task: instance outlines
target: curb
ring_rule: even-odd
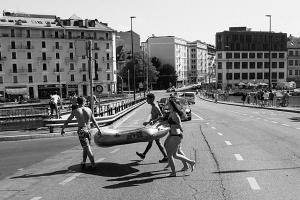
[[[258,109],[274,110],[278,111],[289,112],[296,113],[300,113],[300,110],[291,110],[279,108],[269,107],[264,107],[249,105],[247,105],[235,103],[226,102],[222,101],[218,101],[218,104],[223,104],[235,106],[246,107]],[[214,100],[207,99],[202,97],[198,97],[201,99],[209,102],[214,102]]]

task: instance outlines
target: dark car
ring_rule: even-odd
[[[185,112],[185,115],[181,116],[181,120],[183,121],[187,121],[192,119],[191,113],[191,109],[189,104],[187,100],[183,98],[176,98],[175,101],[179,104],[182,111]],[[167,116],[169,115],[169,109],[167,104],[168,100],[168,98],[163,98],[166,99],[166,103],[164,105],[161,109],[164,115]]]

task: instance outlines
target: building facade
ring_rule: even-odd
[[[216,49],[217,79],[218,85],[224,89],[227,87],[237,87],[240,82],[246,83],[253,82],[260,82],[268,84],[270,76],[272,86],[275,87],[280,82],[286,81],[287,75],[287,37],[286,33],[263,32],[253,31],[245,27],[230,27],[229,31],[225,31],[216,33]]]
[[[91,67],[93,82],[93,89],[97,85],[102,85],[104,89],[104,93],[114,92],[116,83],[116,60],[115,31],[107,26],[107,24],[94,20],[83,20],[76,16],[66,19],[61,19],[53,15],[42,15],[4,12],[0,20],[0,94],[7,97],[19,95],[27,95],[31,98],[48,98],[51,93],[55,91],[59,92],[63,97],[67,97],[71,92],[75,92],[79,95],[88,96],[90,92],[90,87],[88,49],[87,42],[91,41]]]
[[[287,63],[288,65],[287,70],[288,72],[287,77],[287,81],[289,82],[293,81],[296,83],[296,87],[299,88],[300,86],[300,38],[298,37],[289,36],[288,39],[287,47],[288,51],[288,59]]]

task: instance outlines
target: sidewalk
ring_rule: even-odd
[[[218,104],[224,104],[236,106],[247,107],[258,109],[262,109],[273,110],[287,112],[300,113],[300,107],[262,107],[257,105],[247,104],[238,103],[225,101],[218,101]],[[214,101],[213,99],[209,99],[202,96],[198,96],[200,99],[211,102],[215,102]]]

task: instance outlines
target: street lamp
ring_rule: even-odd
[[[264,16],[269,17],[269,89],[270,91],[272,87],[271,82],[271,15],[266,15]]]
[[[135,67],[134,62],[133,47],[133,39],[132,24],[132,19],[137,17],[133,16],[132,16],[130,17],[131,21],[131,56],[133,68],[133,77],[134,75],[133,79],[134,95],[134,99],[135,101],[136,90],[135,85],[136,87],[135,81],[135,77],[136,79],[135,74]]]

